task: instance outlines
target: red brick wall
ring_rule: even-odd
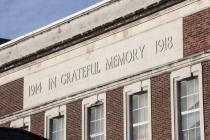
[[[196,53],[201,52],[205,50],[210,49],[210,8],[205,10],[204,10],[189,16],[185,17],[183,20],[184,41],[184,56],[188,56]]]
[[[168,73],[164,74],[151,78],[151,107],[152,113],[151,111],[152,117],[152,136],[153,140],[171,140],[172,135],[171,132],[171,114],[170,87],[170,75],[171,74]]]
[[[106,118],[107,124],[106,123],[107,133],[107,140],[123,140],[124,135],[122,134],[124,133],[123,130],[123,88],[119,88],[111,91],[108,91],[106,95],[106,104],[107,114]]]
[[[204,122],[205,134],[206,140],[210,140],[210,61],[207,62],[204,62],[202,63],[203,69],[203,96],[204,113]]]
[[[14,81],[0,86],[0,116],[9,115],[7,114],[13,113],[15,112],[23,109],[23,78],[19,79]]]
[[[67,140],[81,140],[82,136],[81,138],[82,132],[82,101],[78,100],[80,101],[77,101],[67,104],[67,126],[66,128]]]
[[[39,113],[38,113],[31,116],[31,132],[43,137],[44,137],[44,119],[45,113],[43,112]]]

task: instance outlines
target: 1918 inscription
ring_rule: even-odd
[[[168,50],[172,49],[173,47],[173,40],[172,36],[168,36],[170,37],[166,37],[163,39],[157,40],[156,43],[156,54],[166,52]]]

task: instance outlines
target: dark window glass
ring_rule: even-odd
[[[103,104],[95,106],[89,108],[88,110],[89,114],[89,119],[88,117],[89,125],[88,129],[89,135],[89,140],[104,140],[104,109]]]
[[[64,118],[62,115],[61,117],[57,117],[50,120],[50,140],[64,140]]]
[[[148,134],[149,136],[148,123],[149,125],[148,116],[148,96],[147,92],[143,92],[141,93],[135,94],[131,96],[130,100],[131,106],[130,110],[131,116],[131,139],[134,140],[148,140],[149,138]]]
[[[200,134],[200,108],[199,101],[198,82],[198,78],[196,77],[193,78],[181,81],[179,85],[180,89],[179,98],[179,105],[180,123],[180,138],[183,140],[199,140],[201,139]]]

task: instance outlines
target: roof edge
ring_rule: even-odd
[[[104,0],[100,2],[86,8],[82,10],[72,14],[71,15],[61,19],[49,24],[38,29],[21,36],[14,39],[10,41],[0,45],[0,51],[11,47],[14,45],[31,38],[50,30],[60,26],[66,23],[68,23],[84,15],[89,14],[93,12],[98,10],[99,9],[109,5],[112,3],[119,1],[121,0]]]

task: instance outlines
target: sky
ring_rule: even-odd
[[[103,0],[0,0],[0,38],[13,39],[44,26],[49,24],[55,21],[63,18],[81,10],[101,1]]]

